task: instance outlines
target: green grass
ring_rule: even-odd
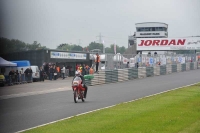
[[[72,117],[72,118],[41,127],[27,131],[27,133],[76,133],[200,133],[200,84],[192,86],[183,88],[165,93],[143,99],[128,103],[123,103],[118,105],[111,108],[101,110],[97,111],[84,115]]]

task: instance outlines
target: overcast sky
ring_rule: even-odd
[[[94,41],[98,42],[100,32],[103,37],[101,39],[105,41],[105,45],[108,46],[114,42],[118,45],[127,47],[128,43],[128,36],[134,33],[135,29],[135,23],[146,22],[163,22],[168,24],[168,32],[169,37],[183,37],[200,35],[200,0],[0,0],[0,37],[5,37],[11,39],[18,39],[27,43],[32,43],[36,41],[49,48],[55,49],[59,44],[64,43],[80,44],[81,46],[85,46]]]

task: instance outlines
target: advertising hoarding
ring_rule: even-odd
[[[86,60],[86,54],[82,53],[76,53],[62,52],[55,52],[51,51],[50,56],[50,58],[65,59],[82,59]]]
[[[166,50],[200,50],[200,37],[191,37],[187,38],[137,38],[137,50],[161,50],[159,51]]]

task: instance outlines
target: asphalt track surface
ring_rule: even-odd
[[[200,81],[200,75],[199,77],[200,69],[166,75],[159,76],[149,77],[142,79],[138,79],[122,82],[102,85],[89,87],[88,92],[88,97],[84,103],[80,101],[78,103],[74,103],[73,98],[73,94],[71,90],[62,91],[35,95],[16,97],[5,99],[0,99],[0,132],[3,133],[11,132],[15,132],[47,123],[75,115],[93,110],[117,104],[122,102],[126,102],[132,100],[140,98],[157,93],[169,90],[186,85],[195,83]]]

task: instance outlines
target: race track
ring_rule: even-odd
[[[11,132],[15,132],[36,126],[57,120],[76,115],[82,113],[101,108],[128,101],[140,98],[146,96],[161,92],[179,87],[195,83],[200,81],[200,77],[199,75],[200,71],[198,68],[197,70],[185,71],[187,72],[173,73],[168,75],[149,77],[142,79],[137,79],[119,83],[115,83],[89,87],[88,92],[88,96],[85,102],[74,103],[73,99],[73,95],[71,90],[34,95],[18,97],[14,98],[2,99],[0,101],[0,132],[4,133]]]

